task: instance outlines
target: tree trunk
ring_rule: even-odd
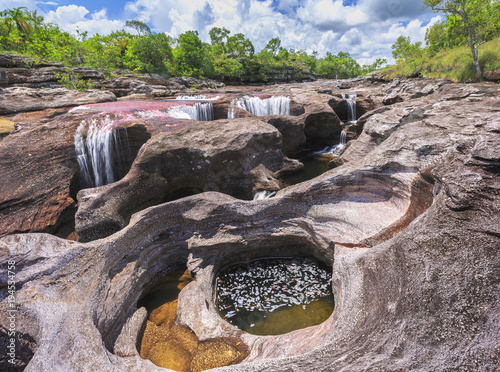
[[[473,45],[471,45],[471,49],[473,56],[474,63],[476,68],[476,72],[478,77],[481,82],[482,79],[482,72],[479,64],[478,57],[478,53],[477,48]]]
[[[479,64],[478,57],[478,50],[476,46],[477,38],[476,40],[476,35],[472,27],[469,23],[467,18],[464,17],[464,20],[467,26],[469,33],[469,41],[468,43],[471,49],[477,75],[479,80],[481,81],[482,79],[482,72]]]

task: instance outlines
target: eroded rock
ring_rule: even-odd
[[[28,371],[163,370],[131,352],[130,346],[137,328],[137,301],[157,281],[179,264],[186,264],[196,279],[182,290],[178,300],[177,325],[189,328],[203,344],[218,337],[239,337],[249,348],[249,355],[242,363],[218,370],[244,371],[335,370],[495,370],[498,364],[498,283],[500,231],[500,182],[498,176],[498,87],[483,96],[461,90],[440,96],[440,90],[365,114],[362,133],[339,158],[344,164],[316,178],[279,191],[274,198],[256,201],[239,200],[219,192],[206,192],[143,209],[132,215],[124,228],[109,237],[86,243],[69,242],[46,234],[12,234],[0,239],[0,265],[3,278],[8,260],[16,261],[18,320],[16,329],[21,338],[18,365]],[[218,270],[230,263],[264,257],[311,255],[333,266],[334,314],[323,324],[282,335],[262,337],[244,333],[218,317],[213,300],[213,282]],[[208,132],[209,122],[198,132],[193,128],[184,130],[191,142],[200,145],[191,152],[209,151],[213,141],[220,148],[232,138],[244,148],[252,133],[230,136],[239,132],[230,123],[244,121],[259,133],[268,133],[269,146],[277,145],[279,131],[255,118],[224,122],[229,132],[219,138]],[[131,171],[166,179],[161,166],[185,146],[181,137],[158,134],[144,148]],[[255,146],[246,153],[247,173],[251,169]],[[9,322],[2,310],[0,322],[5,329]],[[154,155],[166,161],[154,163]],[[8,306],[8,298],[3,298],[2,306]],[[274,171],[271,161],[265,167]],[[194,159],[184,152],[183,159]],[[226,355],[237,355],[232,349]]]
[[[251,199],[253,190],[263,188],[262,183],[272,182],[272,174],[263,175],[262,172],[251,171],[260,165],[275,173],[284,168],[284,156],[281,150],[281,136],[275,128],[257,119],[235,119],[214,121],[171,133],[157,135],[148,142],[139,154],[130,171],[125,178],[112,184],[98,188],[82,190],[78,195],[79,209],[76,218],[76,228],[82,242],[107,236],[124,227],[132,214],[149,206],[156,205],[179,197],[206,191],[220,191],[240,198]]]
[[[42,110],[50,108],[75,106],[92,103],[116,101],[116,97],[111,92],[92,90],[81,92],[74,90],[69,90],[64,88],[44,89],[43,90],[31,88],[17,87],[5,88],[0,91],[0,114],[8,114],[21,112]]]

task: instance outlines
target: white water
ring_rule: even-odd
[[[74,141],[77,158],[84,187],[95,187],[105,185],[116,181],[116,169],[114,169],[119,162],[120,158],[120,154],[124,151],[130,151],[128,140],[127,131],[122,131],[125,137],[122,144],[122,139],[118,130],[113,130],[114,122],[107,116],[101,120],[93,119],[88,122],[83,120],[77,129]],[[83,132],[86,126],[88,126],[87,135],[85,139],[83,136]]]
[[[357,94],[350,94],[346,97],[345,93],[341,93],[343,99],[346,100],[349,109],[348,114],[348,121],[350,122],[354,122],[357,120],[356,115],[356,101],[353,99],[357,97]]]
[[[230,119],[234,118],[234,107],[239,107],[257,116],[278,115],[290,115],[290,98],[285,96],[275,96],[265,99],[261,99],[258,97],[253,97],[245,96],[243,97],[232,101],[231,105],[228,111],[228,118]]]
[[[336,157],[340,156],[344,150],[346,146],[347,138],[347,133],[343,130],[340,135],[339,143],[337,145],[329,146],[328,146],[321,150],[313,153],[313,155],[323,155],[328,154],[332,155]]]
[[[201,121],[212,121],[214,116],[213,106],[212,103],[201,103],[197,102],[193,105],[187,105],[175,106],[168,110],[168,114],[170,117],[182,119],[189,119]]]
[[[215,100],[221,97],[219,96],[207,96],[202,94],[200,95],[181,95],[176,97],[177,100]]]
[[[347,133],[344,131],[342,131],[340,136],[339,143],[338,145],[332,147],[330,151],[329,151],[332,155],[337,157],[341,155],[345,148],[347,139]]]
[[[253,198],[253,200],[262,200],[270,198],[274,196],[278,192],[274,191],[262,190],[256,192]]]

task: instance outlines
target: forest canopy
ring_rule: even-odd
[[[307,74],[328,78],[346,78],[355,77],[373,71],[387,62],[380,58],[372,65],[362,66],[347,53],[340,51],[336,54],[328,52],[325,58],[319,58],[317,51],[310,54],[303,50],[285,49],[278,37],[272,38],[262,50],[257,53],[251,41],[240,33],[234,34],[225,28],[214,27],[209,31],[210,43],[203,42],[196,31],[189,31],[181,34],[176,38],[172,38],[162,33],[155,33],[144,22],[129,19],[126,24],[127,28],[136,32],[124,30],[115,31],[107,35],[96,34],[90,37],[87,33],[76,30],[74,35],[62,30],[56,25],[45,22],[42,16],[21,7],[0,12],[0,50],[28,56],[34,59],[61,62],[68,66],[88,66],[106,73],[121,69],[131,70],[140,73],[157,73],[167,76],[187,76],[213,78],[229,81],[267,82],[274,75]]]

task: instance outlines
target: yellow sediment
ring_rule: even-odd
[[[15,126],[14,122],[11,121],[0,117],[0,135],[3,135],[8,134],[14,131],[15,130]]]
[[[148,359],[157,366],[181,372],[188,372],[201,371],[212,368],[226,366],[240,362],[248,356],[248,348],[241,340],[234,338],[219,338],[199,342],[195,334],[189,328],[175,324],[177,305],[177,300],[166,303],[152,311],[148,319],[141,343],[140,356],[144,359]],[[179,286],[183,283],[188,284],[193,278],[181,282]]]

